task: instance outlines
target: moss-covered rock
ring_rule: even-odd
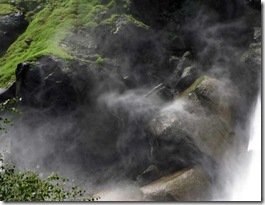
[[[97,0],[88,2],[83,0],[51,1],[40,0],[38,1],[32,0],[30,1],[19,1],[15,2],[15,6],[9,5],[8,10],[15,8],[19,8],[23,10],[30,22],[27,29],[14,43],[0,60],[1,71],[0,82],[0,87],[7,87],[8,83],[12,82],[15,78],[14,74],[15,66],[19,63],[27,61],[34,61],[43,56],[50,55],[56,56],[60,58],[71,59],[79,59],[85,61],[95,60],[93,56],[98,54],[103,57],[109,57],[105,54],[113,52],[112,56],[123,51],[125,43],[135,35],[134,29],[138,34],[140,28],[146,29],[149,27],[137,20],[133,16],[128,13],[128,6],[129,2],[125,0],[114,0],[106,2]],[[30,43],[27,42],[30,38]]]
[[[221,163],[226,152],[233,148],[233,144],[235,139],[233,130],[234,126],[233,104],[237,99],[236,93],[231,89],[225,89],[220,81],[206,76],[203,76],[198,79],[187,89],[178,95],[173,104],[160,111],[160,113],[151,121],[150,125],[152,136],[151,142],[152,146],[152,154],[154,162],[160,167],[165,170],[175,170],[195,164],[212,164],[211,160],[206,158],[211,157],[216,163]]]
[[[238,99],[239,96],[233,88],[227,86],[219,80],[205,76],[202,76],[196,80],[192,85],[180,94],[176,96],[176,99],[187,98],[197,105],[201,106],[207,109],[211,112],[216,115],[220,118],[226,123],[232,125],[234,124],[234,118],[232,109],[234,104]]]
[[[253,30],[255,30],[253,37],[252,42],[242,55],[240,59],[240,63],[241,69],[239,73],[238,74],[240,79],[241,79],[238,83],[240,90],[240,91],[244,97],[246,102],[246,107],[242,108],[247,110],[247,107],[251,107],[252,105],[251,104],[257,93],[257,92],[261,87],[261,78],[262,62],[261,58],[262,50],[262,45],[260,35],[260,29],[261,28],[257,27]]]
[[[0,16],[3,16],[16,12],[17,10],[18,9],[14,6],[10,4],[5,3],[1,3],[0,1]]]
[[[24,15],[22,12],[17,10],[11,6],[10,8],[5,8],[5,3],[4,5],[0,4],[2,11],[2,13],[0,10],[0,40],[1,38],[0,45],[0,57],[3,55],[8,48],[18,37],[26,28],[28,24],[29,23],[25,20]],[[4,6],[4,8],[1,7]],[[8,9],[6,10],[3,9]]]

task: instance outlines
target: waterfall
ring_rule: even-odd
[[[250,163],[250,168],[247,180],[250,185],[249,187],[251,191],[250,190],[249,200],[252,201],[260,201],[261,199],[261,135],[261,98],[259,94],[252,120],[250,135],[249,145],[248,147],[248,151],[252,151],[253,153]]]
[[[243,164],[239,167],[245,171],[244,175],[239,176],[236,180],[235,186],[233,189],[231,199],[233,201],[261,201],[261,185],[262,181],[261,176],[261,145],[262,147],[261,140],[261,101],[261,96],[259,95],[257,100],[253,114],[251,118],[251,122],[250,133],[249,143],[246,157],[248,154],[250,158],[249,163],[247,159],[243,161],[248,163]]]

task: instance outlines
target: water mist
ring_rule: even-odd
[[[259,95],[254,109],[251,118],[251,122],[249,135],[250,135],[247,153],[246,154],[247,159],[242,160],[239,166],[239,169],[245,169],[244,173],[238,176],[235,176],[235,182],[233,187],[232,185],[231,196],[230,201],[261,201],[261,155],[261,105],[261,96]]]
[[[38,102],[47,104],[40,106],[36,103],[36,107],[26,106],[22,115],[15,120],[14,127],[9,131],[11,137],[3,146],[0,142],[0,151],[5,148],[9,152],[11,148],[17,165],[20,169],[28,168],[35,171],[35,167],[40,166],[37,172],[47,174],[53,170],[70,179],[74,178],[76,182],[86,189],[101,197],[101,201],[143,201],[143,194],[140,190],[142,185],[136,183],[136,178],[158,159],[171,166],[173,171],[178,171],[174,166],[178,158],[186,163],[181,164],[192,166],[198,162],[211,172],[214,166],[208,158],[208,152],[204,153],[207,147],[197,152],[197,146],[204,141],[195,141],[201,131],[210,138],[223,127],[220,119],[224,113],[222,109],[217,117],[212,113],[211,106],[217,110],[219,105],[212,102],[208,92],[203,95],[196,95],[197,88],[191,96],[204,103],[202,107],[185,100],[174,99],[178,92],[185,91],[198,76],[189,83],[189,77],[195,78],[191,72],[187,72],[188,78],[183,77],[184,85],[180,81],[182,69],[196,67],[199,74],[208,76],[215,79],[210,85],[225,84],[213,92],[226,105],[225,97],[237,101],[237,95],[228,88],[239,90],[242,97],[236,105],[244,117],[238,117],[244,121],[248,117],[250,100],[247,93],[258,90],[252,86],[252,70],[240,64],[239,60],[249,43],[247,33],[253,25],[243,17],[237,17],[237,7],[242,7],[243,0],[218,1],[225,8],[221,9],[209,4],[198,9],[196,3],[208,1],[186,1],[191,3],[183,4],[180,12],[190,11],[193,15],[187,15],[185,20],[175,18],[179,21],[184,21],[180,25],[172,20],[159,28],[150,26],[149,31],[134,25],[123,16],[119,17],[114,26],[114,34],[102,26],[94,30],[83,30],[63,42],[78,53],[78,58],[94,59],[97,55],[105,58],[102,64],[99,60],[104,58],[99,57],[95,65],[81,62],[70,62],[51,57],[40,59],[36,65],[36,76],[40,76],[42,69],[47,73],[41,77],[40,92],[36,92],[34,97],[28,90],[28,100],[34,99]],[[259,96],[251,117],[249,144],[239,157],[234,150],[224,159],[228,161],[228,175],[221,170],[221,182],[225,189],[225,194],[218,190],[212,200],[261,201],[261,96]],[[157,118],[165,138],[177,130],[183,138],[177,142],[171,139],[163,145],[165,149],[157,149],[157,153],[164,155],[162,161],[159,156],[153,157],[154,146],[150,144],[154,137],[161,137],[156,133],[151,133],[150,122]],[[183,142],[196,146],[194,154],[184,160],[174,152],[176,147]],[[57,115],[47,111],[63,104],[55,95],[62,96],[67,105],[72,103],[74,108],[69,111],[55,109]],[[145,15],[155,23],[154,17],[160,16],[155,10],[149,8],[141,15],[141,1],[134,0],[139,6],[140,17]],[[244,127],[245,123],[235,122],[244,128],[230,134],[244,138],[248,129]],[[53,90],[46,95],[57,102],[53,105],[44,97],[40,100],[44,88]],[[169,98],[164,91],[155,92],[158,84],[164,89],[173,90]],[[190,51],[189,57],[183,58],[184,49]],[[184,151],[189,154],[191,146],[182,146]],[[216,12],[227,12],[227,19],[224,18]],[[177,53],[172,47],[180,43]],[[145,1],[153,4],[160,1]],[[207,90],[207,85],[200,87]],[[169,40],[174,37],[177,42]],[[236,146],[241,146],[241,140]],[[55,69],[52,73],[48,69]],[[0,89],[0,94],[5,90]],[[102,16],[106,15],[104,10]],[[68,68],[71,74],[67,73]]]

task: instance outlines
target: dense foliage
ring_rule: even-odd
[[[10,112],[20,114],[20,112],[19,110],[15,108],[15,105],[20,101],[22,100],[19,98],[11,98],[13,99],[9,99],[2,103],[0,103],[0,111],[1,113],[9,111]],[[0,115],[0,130],[5,131],[3,132],[7,132],[6,125],[12,125],[12,123],[9,118],[3,117]]]
[[[13,165],[9,164],[4,164],[2,156],[0,158],[0,162],[2,165],[0,171],[0,200],[3,201],[81,201],[93,201],[98,198],[88,197],[87,198],[84,190],[74,185],[67,179],[59,177],[55,172],[45,179],[41,179],[39,175],[33,172],[29,171],[25,171],[21,172],[17,171]]]

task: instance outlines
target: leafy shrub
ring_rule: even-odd
[[[11,111],[9,112],[20,114],[20,111],[15,108],[15,105],[19,103],[21,100],[21,98],[11,98],[13,99],[9,99],[2,103],[0,103],[0,114],[7,111]],[[12,122],[7,118],[1,117],[1,114],[0,117],[0,131],[4,131],[7,132],[6,127],[6,125],[12,125]]]
[[[0,200],[3,201],[52,201],[93,201],[99,199],[95,197],[85,197],[85,191],[69,182],[69,180],[61,177],[54,173],[45,179],[41,179],[38,174],[30,171],[26,171],[22,172],[17,171],[13,165],[9,164],[5,164],[1,155],[0,158],[0,163],[2,164],[0,170]]]

